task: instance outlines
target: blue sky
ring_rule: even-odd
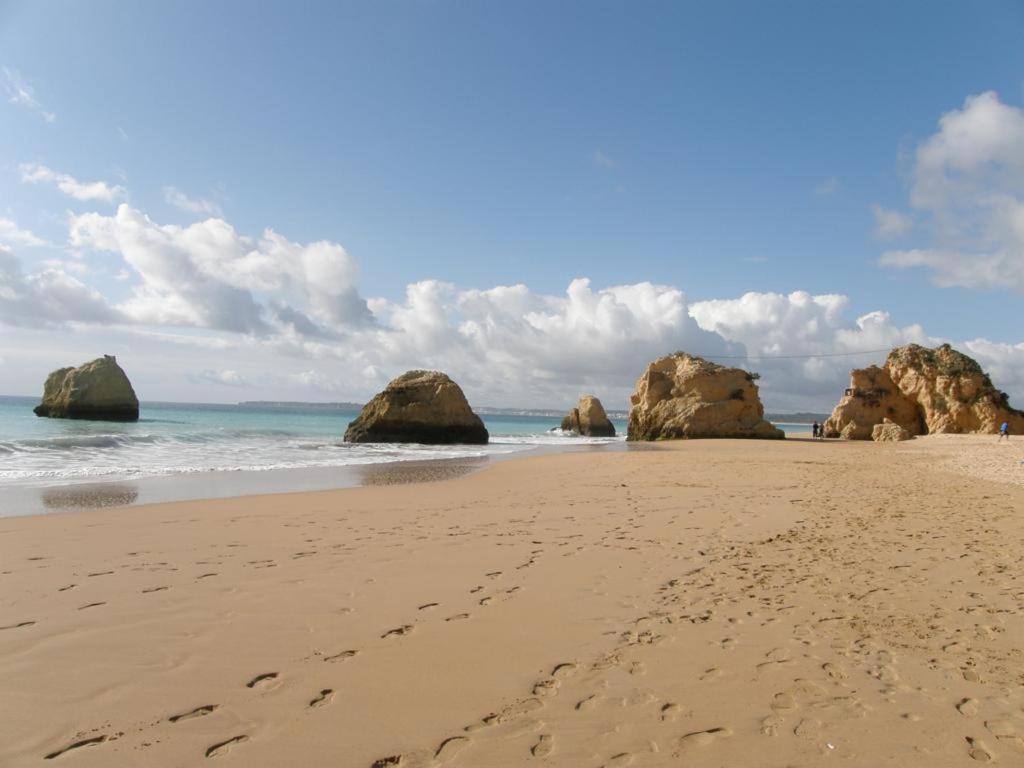
[[[434,279],[463,291],[522,283],[539,296],[562,296],[573,278],[589,278],[594,289],[647,282],[680,288],[689,302],[738,298],[746,292],[844,294],[846,324],[875,309],[887,312],[894,328],[920,324],[929,338],[1022,343],[1021,294],[1013,263],[986,281],[946,280],[933,260],[915,268],[883,267],[878,260],[887,250],[950,249],[935,231],[950,211],[911,205],[920,172],[915,153],[938,129],[940,118],[975,96],[994,91],[1004,112],[1024,106],[1024,8],[1020,2],[948,3],[628,3],[368,2],[364,3],[74,2],[0,2],[0,54],[9,98],[0,107],[0,214],[53,247],[11,245],[25,274],[68,256],[69,217],[94,212],[110,218],[121,202],[161,225],[187,225],[214,214],[253,239],[269,227],[293,243],[338,243],[359,270],[354,287],[380,319],[405,298],[408,285]],[[76,243],[77,279],[115,306],[129,298],[140,282],[125,275],[120,251],[95,245]],[[70,199],[53,184],[54,174],[116,186],[120,193],[105,201]],[[199,322],[153,322],[151,314],[137,324],[205,336],[221,330]],[[874,207],[896,215],[888,236],[880,236]],[[50,180],[25,182],[25,165],[51,170]],[[0,350],[5,361],[19,359],[21,339]],[[169,186],[190,201],[187,211],[172,204]],[[182,384],[181,397],[216,396]],[[105,334],[120,334],[127,324],[113,321]]]

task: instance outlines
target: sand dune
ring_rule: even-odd
[[[348,766],[818,766],[953,766],[985,761],[1024,766],[1024,607],[1021,445],[992,447],[980,438],[928,438],[900,444],[702,441],[620,453],[568,454],[502,462],[472,476],[443,482],[154,506],[1,520],[3,602],[0,606],[0,765],[103,766]]]

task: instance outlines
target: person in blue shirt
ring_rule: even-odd
[[[1004,438],[1009,439],[1009,426],[1008,422],[1004,421],[1001,426],[999,432],[999,436],[998,440],[1000,441]]]

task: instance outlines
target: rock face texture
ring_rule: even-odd
[[[481,419],[471,409],[460,387],[443,372],[415,370],[405,373],[390,382],[386,388],[365,405],[358,417],[348,425],[344,439],[350,442],[402,442],[428,444],[452,444],[456,443],[483,444],[488,443],[489,435]]]
[[[681,352],[652,361],[637,382],[631,401],[628,426],[628,440],[646,440],[704,438],[749,438],[782,439],[785,433],[765,420],[754,375],[741,369],[725,367]]]
[[[853,440],[871,440],[873,427],[887,419],[904,427],[912,435],[922,434],[926,431],[921,419],[921,414],[915,403],[904,397],[890,375],[887,367],[872,366],[851,371],[850,386],[824,426],[825,437],[840,437]]]
[[[886,419],[904,428],[911,435],[938,433],[996,433],[1003,422],[1008,422],[1012,433],[1024,431],[1024,413],[1011,407],[1006,394],[997,390],[976,361],[946,344],[933,349],[913,344],[892,349],[883,367],[874,366],[851,371],[851,384],[825,424],[825,436],[852,439],[871,439],[874,427]]]
[[[872,429],[871,439],[876,442],[898,442],[912,439],[913,437],[908,430],[901,426],[886,419],[883,423],[877,424]]]
[[[616,434],[614,426],[608,418],[601,402],[595,395],[582,395],[576,405],[562,420],[561,429],[565,431],[573,431],[583,436],[606,437],[612,437]]]
[[[69,367],[56,370],[49,375],[45,383],[42,403],[34,408],[35,415],[43,417],[119,421],[136,421],[139,417],[139,402],[128,378],[113,356],[104,356],[78,367]]]

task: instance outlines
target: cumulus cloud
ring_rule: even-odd
[[[117,311],[110,306],[102,295],[62,269],[50,267],[28,274],[23,271],[20,261],[9,248],[0,245],[0,323],[15,326],[61,325],[70,322],[109,324],[118,322],[122,319]]]
[[[3,76],[4,88],[8,96],[9,103],[26,108],[42,117],[45,122],[52,123],[56,121],[57,115],[53,112],[45,109],[36,98],[34,90],[18,72],[5,66],[0,69]]]
[[[931,243],[923,247],[885,252],[880,259],[881,265],[896,268],[922,267],[930,270],[937,285],[976,288],[1007,288],[1024,294],[1024,110],[1002,102],[992,91],[968,97],[962,108],[952,110],[940,118],[938,130],[916,148],[911,178],[910,204],[926,222]]]
[[[899,238],[909,233],[913,227],[913,217],[907,214],[875,204],[871,207],[875,218],[875,235],[881,239],[886,240]]]
[[[216,201],[205,198],[193,198],[174,186],[168,186],[163,189],[164,198],[167,203],[186,212],[210,216],[221,217],[222,213],[221,207]]]
[[[20,165],[21,180],[26,183],[53,183],[64,194],[81,201],[90,201],[113,202],[126,196],[126,191],[123,187],[102,181],[86,182],[81,182],[69,174],[56,172],[44,165],[36,163],[28,163]]]
[[[228,222],[214,217],[185,227],[157,224],[141,212],[122,203],[112,217],[91,212],[71,219],[70,242],[77,247],[119,254],[139,278],[132,294],[119,308],[136,322],[157,325],[181,325],[257,334],[269,334],[274,318],[308,333],[312,328],[356,325],[371,320],[367,305],[355,289],[356,265],[340,245],[324,241],[307,244],[295,243],[267,228],[259,241],[240,235]],[[267,308],[271,298],[276,302],[276,311]],[[305,309],[292,308],[297,303]]]
[[[889,347],[910,342],[937,344],[919,325],[899,326],[882,310],[850,318],[848,297],[836,294],[750,292],[739,297],[691,302],[678,287],[648,283],[597,287],[584,277],[571,281],[563,293],[539,293],[522,284],[469,289],[433,279],[409,284],[402,299],[363,299],[357,290],[358,266],[340,245],[326,241],[299,244],[268,228],[257,238],[246,237],[221,218],[210,218],[187,226],[161,225],[125,203],[112,215],[89,213],[71,218],[69,240],[81,256],[72,263],[53,261],[28,275],[7,248],[0,253],[0,323],[28,328],[64,323],[117,326],[117,334],[129,334],[138,346],[191,351],[185,379],[195,387],[247,386],[271,399],[300,399],[309,395],[356,400],[368,398],[393,376],[413,367],[441,368],[455,377],[477,405],[568,406],[582,391],[596,391],[610,408],[625,408],[634,383],[649,361],[678,349],[760,372],[763,401],[773,410],[829,409],[845,385],[848,369],[883,360]],[[1024,345],[999,345],[979,338],[966,343],[966,350],[992,369],[997,385],[1024,400]],[[77,266],[103,253],[119,259],[107,272],[128,271],[115,290],[120,300],[108,300],[82,282],[88,274]]]
[[[696,302],[690,311],[702,328],[714,331],[728,340],[743,345],[747,359],[732,362],[762,373],[760,384],[765,399],[776,409],[806,409],[809,403],[827,404],[850,369],[883,360],[890,347],[911,342],[924,343],[930,341],[920,326],[897,327],[886,312],[876,311],[857,318],[852,322],[847,319],[848,297],[836,294],[813,295],[799,291],[787,294],[749,292],[738,299]]]
[[[12,220],[4,217],[0,217],[0,241],[13,245],[22,245],[34,247],[39,247],[48,245],[47,241],[39,237],[29,230],[21,228]]]

